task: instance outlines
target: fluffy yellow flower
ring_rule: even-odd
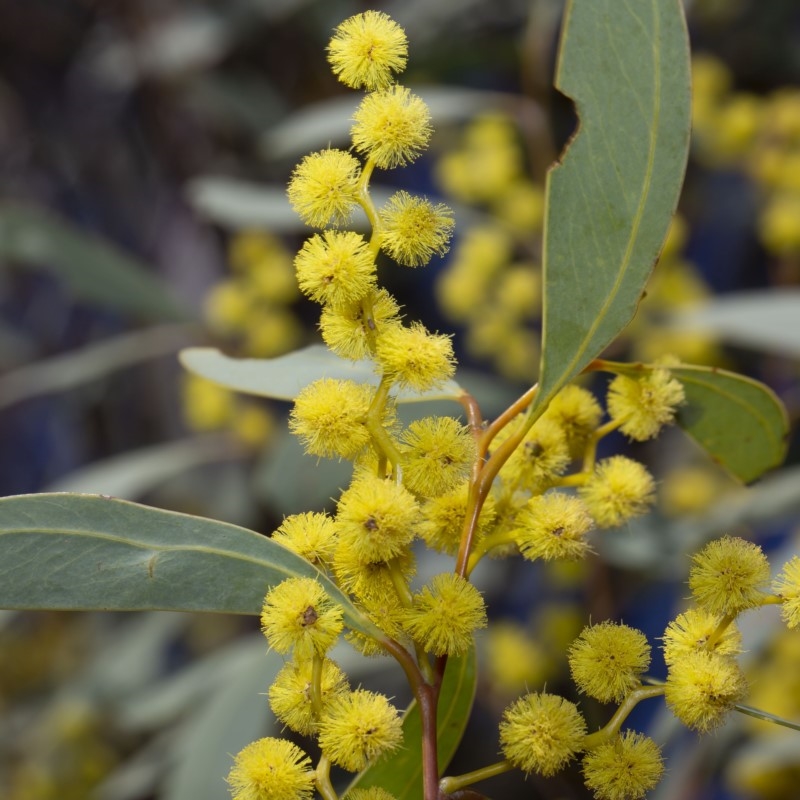
[[[552,659],[544,646],[534,641],[531,635],[531,631],[524,626],[510,621],[494,621],[489,627],[485,638],[487,678],[492,689],[506,695],[514,696],[526,690],[529,686],[541,684],[552,672]]]
[[[322,235],[316,234],[306,241],[296,256],[295,263],[299,287],[311,299],[322,304],[341,306],[359,302],[376,287],[376,276],[374,258],[364,238],[356,232],[326,231]]]
[[[389,560],[403,552],[414,537],[420,516],[419,506],[411,493],[404,487],[390,480],[384,480],[368,473],[356,479],[341,496],[337,504],[336,525],[341,547],[348,549],[364,564]]]
[[[277,719],[299,734],[310,736],[316,732],[318,722],[312,704],[312,680],[313,660],[307,659],[298,662],[292,661],[285,664],[275,677],[268,691],[270,706]],[[320,689],[320,696],[323,712],[334,697],[349,690],[348,678],[332,660],[324,659],[321,672]]]
[[[599,425],[602,417],[602,409],[592,393],[585,388],[575,385],[568,385],[560,390],[552,400],[544,416],[556,422],[564,433],[570,454],[572,458],[580,458],[583,454],[586,445],[589,438]]]
[[[667,625],[663,638],[663,651],[666,664],[670,665],[681,659],[687,653],[703,650],[709,650],[719,655],[732,656],[741,652],[741,635],[734,624],[728,625],[722,635],[717,638],[712,648],[708,648],[708,641],[719,625],[721,617],[701,608],[691,608],[679,615]]]
[[[288,741],[275,738],[262,738],[250,744],[238,753],[227,778],[233,800],[303,800],[313,797],[315,774],[311,767],[311,760],[300,748]]]
[[[470,430],[453,417],[428,417],[411,422],[401,437],[402,445],[401,453],[404,484],[414,493],[428,498],[442,495],[454,489],[467,479],[476,453],[476,444]]]
[[[686,653],[669,667],[665,689],[665,701],[672,711],[685,725],[700,732],[707,732],[720,724],[728,711],[744,698],[747,690],[747,682],[739,666],[733,659],[714,653],[700,650]]]
[[[381,228],[380,244],[382,249],[401,265],[415,267],[427,264],[434,254],[443,255],[448,251],[450,238],[455,224],[451,210],[445,205],[440,203],[435,205],[426,199],[412,196],[408,192],[400,191],[391,196],[379,213]]]
[[[429,499],[422,505],[422,520],[418,530],[420,536],[430,548],[451,555],[456,555],[464,527],[468,497],[468,485],[465,481],[460,487],[438,497]],[[473,543],[477,543],[493,525],[496,518],[496,508],[494,498],[490,495],[486,500],[482,509]]]
[[[800,557],[794,556],[783,568],[773,583],[772,588],[776,595],[782,598],[782,616],[790,629],[800,626]]]
[[[358,552],[355,552],[349,545],[339,545],[334,555],[333,569],[338,585],[345,591],[353,595],[361,601],[370,604],[384,602],[387,597],[397,597],[388,563],[384,561],[365,563]],[[407,548],[391,560],[391,564],[398,570],[406,582],[410,581],[416,571],[416,563],[411,549]]]
[[[325,513],[311,512],[306,512],[298,514],[287,516],[281,525],[271,536],[274,541],[291,550],[315,565],[330,563],[336,544],[336,534],[334,520]]]
[[[370,91],[385,88],[393,82],[393,73],[403,72],[407,62],[407,40],[404,30],[385,13],[371,10],[353,16],[338,25],[328,47],[328,58],[334,73],[342,83],[353,89],[365,88]]]
[[[534,424],[521,443],[508,460],[502,469],[501,476],[511,484],[535,493],[543,492],[565,471],[570,462],[569,450],[564,433],[558,424],[551,419],[542,418]],[[505,430],[502,435],[494,439],[494,447],[498,447],[508,434]]]
[[[593,527],[593,520],[589,515],[584,504],[580,499],[562,492],[551,492],[532,497],[519,513],[515,521],[515,541],[525,559],[533,560],[540,558],[544,560],[562,559],[576,560],[587,554],[590,549],[586,536]]]
[[[645,735],[631,731],[627,731],[611,741],[604,743],[586,754],[583,759],[583,772],[586,785],[594,794],[595,800],[640,800],[645,797],[647,792],[655,787],[661,778],[664,768],[660,749],[654,741]]]
[[[261,615],[261,626],[271,648],[284,655],[294,649],[297,658],[306,658],[314,654],[323,655],[334,643],[343,629],[342,608],[331,600],[320,583],[312,578],[288,578],[270,589],[265,598]]]
[[[617,375],[608,387],[607,407],[612,420],[621,421],[620,431],[635,441],[644,441],[656,437],[662,427],[673,422],[677,407],[685,401],[685,394],[683,386],[679,381],[673,378],[667,369],[656,368],[634,379],[624,375]]]
[[[399,306],[391,295],[384,289],[379,289],[368,298],[369,313],[364,312],[364,303],[360,302],[344,305],[339,307],[325,306],[322,311],[319,325],[322,337],[327,346],[340,357],[353,360],[369,358],[370,352],[370,333],[375,337],[379,337],[386,326],[400,326]]]
[[[385,696],[360,689],[348,694],[337,696],[331,703],[319,724],[319,746],[331,762],[351,772],[361,771],[381,755],[395,750],[402,743],[402,722],[398,713]]]
[[[640,676],[650,664],[650,647],[644,633],[626,625],[612,622],[603,622],[598,624],[587,626],[570,648],[568,656],[571,675],[579,689],[586,694],[605,703],[613,701],[620,702],[632,690],[640,686]]]
[[[383,169],[391,169],[412,162],[427,146],[432,132],[429,109],[423,100],[404,87],[396,85],[388,89],[371,93],[364,98],[354,114],[354,124],[351,130],[352,140],[356,150],[373,160],[376,165]]]
[[[404,626],[411,637],[423,646],[424,650],[438,656],[446,655],[459,655],[466,651],[472,643],[475,630],[486,627],[487,622],[484,602],[478,590],[469,582],[455,573],[444,573],[435,576],[414,598],[413,607],[406,612]]]
[[[371,436],[366,426],[367,414],[375,389],[363,384],[358,384],[352,381],[322,378],[303,388],[296,398],[289,420],[289,429],[300,438],[307,453],[323,457],[354,459],[370,442]],[[386,408],[384,422],[390,425],[393,420],[394,407],[390,404]]]
[[[577,752],[581,751],[586,733],[585,721],[575,705],[559,696],[545,693],[524,695],[505,710],[500,726],[500,743],[505,758],[515,766],[528,773],[535,772],[545,777],[552,776],[565,767]]]
[[[702,550],[693,556],[693,564],[689,577],[689,586],[693,596],[698,605],[715,614],[735,615],[745,610],[760,605],[770,576],[769,564],[761,548],[757,545],[739,538],[726,536],[712,541]]]
[[[400,326],[386,328],[378,339],[376,353],[377,359],[385,374],[389,375],[401,386],[422,392],[441,384],[453,376],[455,369],[455,363],[452,344],[449,336],[429,333],[421,323],[412,323],[410,327]]]
[[[348,221],[358,201],[358,182],[361,168],[358,160],[349,153],[336,149],[328,149],[307,155],[294,170],[288,186],[288,198],[293,208],[306,224],[321,228],[329,224],[340,224]]]
[[[655,485],[652,477],[643,465],[624,456],[614,456],[599,462],[591,478],[578,490],[591,515],[599,526],[606,527],[619,526],[633,517],[644,514],[655,500]]]

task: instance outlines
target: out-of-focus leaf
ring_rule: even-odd
[[[380,639],[382,635],[335,585],[308,562],[263,535],[229,524],[99,496],[64,494],[18,495],[0,499],[0,608],[100,610],[164,610],[259,614],[267,588],[293,576],[313,577],[321,583],[330,597],[342,607],[347,626]]]
[[[313,345],[273,359],[233,359],[213,348],[189,348],[181,352],[180,359],[185,368],[197,375],[234,390],[249,394],[284,400],[293,400],[304,387],[321,378],[349,379],[359,383],[379,384],[374,363],[368,360],[350,361],[340,358],[322,345]],[[398,402],[405,403],[432,400],[457,399],[463,391],[455,381],[449,380],[440,387],[420,393],[401,389],[395,396]]]
[[[261,141],[261,152],[269,159],[282,159],[304,155],[308,152],[330,146],[348,148],[353,113],[358,104],[358,97],[348,96],[325,101],[302,108],[265,133]],[[520,96],[494,92],[438,86],[411,89],[427,103],[436,126],[471,119],[479,112],[488,108],[506,107],[510,110],[519,110]],[[526,108],[532,107],[536,113],[541,114],[539,107],[531,103]]]
[[[730,343],[757,349],[762,349],[795,358],[800,357],[800,289],[789,287],[776,289],[729,294],[712,299],[700,306],[678,314],[672,320],[672,325],[681,330],[712,335]]]
[[[185,722],[172,759],[174,765],[159,796],[163,800],[224,800],[229,794],[225,779],[233,763],[232,757],[249,743],[260,737],[277,733],[275,721],[264,694],[284,662],[278,654],[266,652],[266,642],[260,637],[261,641],[249,641],[236,649],[219,678],[218,686]]]
[[[93,464],[62,477],[47,487],[45,492],[71,492],[101,494],[132,500],[159,486],[168,479],[201,465],[240,457],[244,452],[228,434],[209,434],[179,441],[160,444],[125,453]]]
[[[300,440],[287,430],[282,430],[259,462],[252,476],[253,490],[261,502],[279,516],[305,512],[310,508],[320,508],[339,495],[342,489],[348,485],[353,469],[352,462],[320,458],[316,464],[304,450]]]
[[[185,306],[174,297],[170,289],[154,275],[148,266],[106,242],[82,231],[42,209],[0,202],[0,257],[22,266],[48,269],[64,281],[77,298],[128,313],[147,320],[188,320],[192,316]]]
[[[471,710],[477,684],[475,650],[473,646],[467,654],[458,658],[451,657],[448,661],[441,689],[437,715],[437,731],[438,763],[440,774],[444,771],[452,758],[462,738]],[[376,786],[383,788],[399,800],[419,800],[423,797],[421,751],[422,731],[419,711],[415,700],[408,708],[403,718],[403,747],[389,757],[380,760],[357,776],[348,789]]]
[[[554,394],[614,340],[633,315],[674,213],[687,159],[690,126],[689,51],[681,0],[642,0],[636,3],[620,3],[615,0],[594,0],[590,2],[568,2],[564,19],[556,81],[557,87],[575,102],[580,125],[561,162],[547,176],[543,260],[544,282],[543,337],[539,387],[533,410],[544,408]]]
[[[125,334],[66,353],[41,360],[7,373],[0,377],[0,409],[38,395],[71,389],[120,369],[154,358],[171,354],[190,343],[197,338],[192,327],[184,325],[163,325]]]

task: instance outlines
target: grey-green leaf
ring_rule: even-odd
[[[26,267],[45,267],[65,281],[76,297],[107,307],[121,310],[149,320],[186,320],[191,318],[191,313],[152,272],[148,266],[97,237],[87,234],[44,210],[32,207],[0,202],[0,257]]]
[[[166,610],[260,614],[266,589],[289,577],[304,576],[320,580],[328,594],[342,606],[347,626],[379,639],[383,636],[327,577],[306,561],[265,536],[234,525],[101,496],[53,493],[0,498],[0,608],[99,610]]]
[[[463,656],[449,658],[442,684],[437,711],[437,755],[440,774],[444,771],[452,758],[463,736],[473,703],[477,684],[476,659],[474,646]],[[403,747],[391,756],[380,760],[357,776],[347,790],[355,788],[381,787],[398,800],[423,800],[421,749],[422,734],[419,710],[415,700],[408,708],[403,718]]]
[[[647,279],[661,247],[677,203],[688,152],[690,121],[689,49],[681,0],[570,0],[563,24],[556,86],[575,102],[580,125],[561,162],[547,177],[543,259],[544,279],[543,340],[539,391],[534,409],[542,409],[558,389],[577,374],[617,336],[634,314]]]
[[[231,389],[250,394],[284,400],[293,400],[304,387],[321,378],[349,379],[359,383],[378,384],[379,380],[374,363],[368,360],[350,361],[340,358],[322,345],[313,345],[273,359],[233,359],[213,348],[187,348],[180,353],[180,360],[184,367],[195,374]],[[440,387],[421,393],[402,390],[395,395],[398,402],[413,402],[431,400],[456,399],[463,393],[456,381],[450,380]]]

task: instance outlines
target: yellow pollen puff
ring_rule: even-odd
[[[693,556],[693,564],[689,577],[689,587],[697,604],[713,614],[735,615],[743,611],[760,605],[764,597],[764,590],[770,578],[769,562],[758,545],[739,538],[726,536],[711,542],[702,550]]]
[[[444,494],[454,489],[467,478],[476,454],[476,444],[471,431],[457,420],[450,417],[429,417],[411,422],[402,437],[403,446],[401,452],[404,484],[415,494],[430,498]]]
[[[618,526],[630,519],[645,513],[655,500],[655,486],[652,476],[642,464],[624,456],[614,456],[600,462],[596,467],[594,473],[586,483],[579,488],[578,492],[598,526],[608,528]]]
[[[385,696],[360,689],[334,698],[319,724],[319,747],[331,762],[351,772],[361,771],[383,754],[397,749],[402,741],[402,722],[398,713]]]
[[[365,240],[360,234],[352,232],[326,231],[322,235],[316,234],[306,241],[296,257],[295,264],[300,290],[314,301],[339,306],[358,302],[375,288],[376,280],[374,258]]]
[[[587,626],[570,648],[568,658],[572,677],[579,689],[586,694],[604,703],[622,701],[628,693],[640,685],[640,676],[650,664],[650,646],[644,634],[640,631],[623,624],[603,622],[596,625]]]
[[[700,650],[685,654],[669,667],[665,688],[665,701],[676,717],[689,727],[700,732],[706,732],[720,725],[728,711],[746,695],[747,682],[738,664],[732,659],[718,654]]]
[[[463,531],[468,501],[469,488],[466,480],[462,485],[450,492],[426,501],[422,508],[422,521],[419,526],[419,535],[431,549],[451,555],[457,554]],[[494,524],[496,517],[496,510],[494,498],[491,494],[484,503],[473,539],[473,545],[477,543]]]
[[[582,456],[587,443],[590,437],[599,425],[602,417],[602,409],[593,394],[585,388],[575,385],[568,385],[559,391],[552,400],[545,413],[544,417],[552,420],[558,424],[565,436],[571,458],[578,458]]]
[[[399,306],[391,295],[384,289],[380,289],[369,296],[366,303],[359,302],[335,308],[330,306],[325,306],[322,311],[319,325],[323,340],[332,351],[341,357],[352,360],[366,359],[370,354],[370,342],[372,338],[380,336],[385,326],[400,326]]]
[[[663,775],[664,767],[660,749],[654,741],[643,734],[626,730],[624,733],[590,751],[584,756],[582,767],[586,786],[592,791],[596,800],[641,800],[646,797],[647,792],[655,787]]]
[[[416,322],[407,327],[403,326],[388,327],[377,340],[376,357],[383,371],[402,387],[422,392],[440,385],[453,376],[455,369],[455,362],[451,339],[447,335],[432,334],[421,324]]]
[[[268,691],[270,707],[277,718],[295,732],[309,737],[317,731],[317,720],[312,701],[313,669],[313,659],[307,659],[297,662],[292,661],[285,664],[275,677]],[[320,686],[320,700],[324,711],[332,698],[350,690],[346,676],[334,662],[325,658],[322,663]]]
[[[368,157],[380,168],[389,169],[405,165],[413,161],[427,146],[432,132],[429,109],[423,100],[404,87],[396,85],[388,89],[368,94],[362,101],[353,116],[354,124],[351,130],[352,140],[356,150]]]
[[[358,185],[361,169],[359,161],[349,153],[336,149],[329,149],[313,153],[305,157],[295,169],[289,182],[287,194],[291,205],[305,223],[314,227],[324,227],[329,224],[341,224],[348,221],[358,201]]]
[[[271,648],[282,655],[294,650],[297,658],[307,658],[315,654],[322,655],[333,645],[343,628],[341,608],[330,599],[321,584],[313,578],[288,578],[269,590],[265,598],[261,615],[261,626]]]
[[[296,398],[289,420],[289,429],[300,438],[307,453],[323,457],[354,459],[371,442],[371,435],[366,426],[366,419],[374,393],[373,387],[363,384],[358,384],[352,381],[322,378],[303,388]],[[394,419],[394,407],[388,403],[384,413],[384,425],[391,425]]]
[[[635,379],[624,375],[616,375],[609,387],[607,401],[608,413],[614,421],[622,421],[620,431],[635,441],[644,441],[656,437],[663,425],[672,423],[678,406],[685,401],[685,392],[682,384],[671,376],[668,370],[657,368]]]
[[[701,608],[691,608],[679,615],[667,625],[663,638],[663,653],[666,664],[670,665],[681,659],[686,653],[705,650],[726,656],[732,656],[741,652],[742,640],[741,635],[734,624],[728,625],[722,634],[717,637],[712,647],[708,646],[709,640],[718,628],[721,618]]]
[[[500,474],[508,482],[535,493],[544,491],[565,471],[571,460],[565,435],[559,425],[552,419],[543,418],[537,421],[508,460]],[[507,435],[495,439],[494,444],[496,448]]]
[[[341,547],[349,549],[364,564],[388,560],[402,553],[415,536],[415,530],[420,518],[419,506],[411,493],[404,487],[391,480],[386,480],[367,473],[355,480],[339,499],[337,507],[336,526]]]
[[[455,225],[450,208],[440,203],[435,205],[426,199],[413,196],[403,190],[391,196],[379,213],[381,228],[380,247],[401,265],[415,267],[427,264],[434,254],[443,255],[448,251],[450,238]]]
[[[286,517],[281,525],[272,535],[272,540],[291,550],[315,565],[323,565],[331,562],[336,544],[336,530],[333,518],[324,513],[314,512],[306,512]]]
[[[289,741],[275,738],[262,738],[248,745],[236,755],[234,763],[227,778],[233,800],[309,800],[314,795],[315,777],[310,758],[298,747]]]
[[[504,757],[515,766],[528,773],[535,772],[545,777],[551,776],[563,769],[582,748],[586,730],[585,722],[576,705],[559,696],[546,693],[524,695],[505,710],[500,726],[500,743]]]
[[[800,557],[794,556],[790,561],[786,563],[772,584],[772,591],[782,599],[782,616],[789,628],[797,628],[800,624]]]
[[[358,552],[354,552],[348,544],[339,545],[334,555],[333,569],[338,585],[345,591],[353,595],[368,607],[372,607],[385,601],[387,597],[397,597],[392,578],[392,569],[408,582],[413,578],[416,571],[416,563],[411,549],[407,547],[389,562],[383,561],[365,563]]]
[[[370,91],[388,87],[393,81],[393,74],[404,71],[407,61],[407,39],[404,30],[385,13],[370,10],[353,16],[338,25],[328,47],[328,58],[334,73],[342,83],[353,89],[365,88]]]
[[[409,635],[422,646],[424,650],[437,656],[462,654],[471,646],[475,630],[486,627],[487,621],[484,602],[478,590],[469,582],[455,573],[444,573],[435,576],[414,598],[413,606],[404,614],[404,626]]]
[[[530,561],[539,558],[547,561],[555,559],[576,560],[586,555],[590,550],[586,537],[593,527],[593,521],[580,499],[562,492],[551,492],[532,497],[518,514],[515,523],[518,527],[514,532],[515,541],[523,556]]]

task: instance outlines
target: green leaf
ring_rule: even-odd
[[[308,562],[263,535],[230,524],[149,507],[102,496],[53,493],[0,498],[0,608],[96,610],[165,610],[260,614],[266,589],[289,577],[304,576],[319,579],[328,594],[342,606],[347,626],[370,636],[383,637],[338,588]]]
[[[701,366],[680,366],[669,370],[684,385],[687,403],[679,409],[676,419],[679,425],[707,451],[715,461],[745,483],[753,481],[769,470],[780,465],[785,457],[787,447],[788,419],[782,403],[768,387],[758,381],[727,371]]]
[[[399,800],[423,800],[421,749],[422,734],[420,716],[416,701],[410,704],[403,718],[403,747],[390,757],[382,759],[357,776],[347,790],[377,786],[383,788]],[[444,771],[452,758],[461,740],[468,721],[477,685],[476,659],[474,646],[465,656],[449,658],[440,693],[437,715],[438,763],[440,774]]]
[[[375,372],[375,364],[369,360],[351,361],[340,358],[322,345],[313,345],[276,358],[270,359],[233,359],[213,348],[187,348],[180,353],[180,361],[186,369],[195,374],[231,389],[249,394],[285,400],[293,400],[304,387],[321,378],[349,379],[359,383],[379,384],[379,377]],[[403,389],[396,394],[397,402],[412,402],[447,399],[456,399],[463,393],[456,381],[450,380],[440,387],[421,393]]]
[[[154,276],[150,267],[99,238],[87,234],[41,209],[8,203],[0,203],[0,257],[22,266],[47,268],[66,282],[76,297],[107,307],[131,313],[148,320],[187,320],[192,316],[185,306],[173,297],[168,287]]]
[[[788,419],[784,406],[771,389],[756,380],[713,367],[689,365],[668,368],[670,373],[684,385],[686,403],[679,407],[675,421],[708,452],[712,459],[745,483],[755,480],[765,472],[782,464],[787,449]],[[618,364],[598,360],[598,367],[634,377],[654,366],[641,364]]]
[[[558,389],[577,374],[611,342],[632,318],[676,207],[687,158],[690,126],[689,51],[681,0],[643,0],[623,3],[616,0],[571,1],[567,6],[562,32],[556,86],[575,102],[580,125],[561,162],[547,176],[543,258],[544,280],[543,339],[539,391],[533,411],[543,409]]]

